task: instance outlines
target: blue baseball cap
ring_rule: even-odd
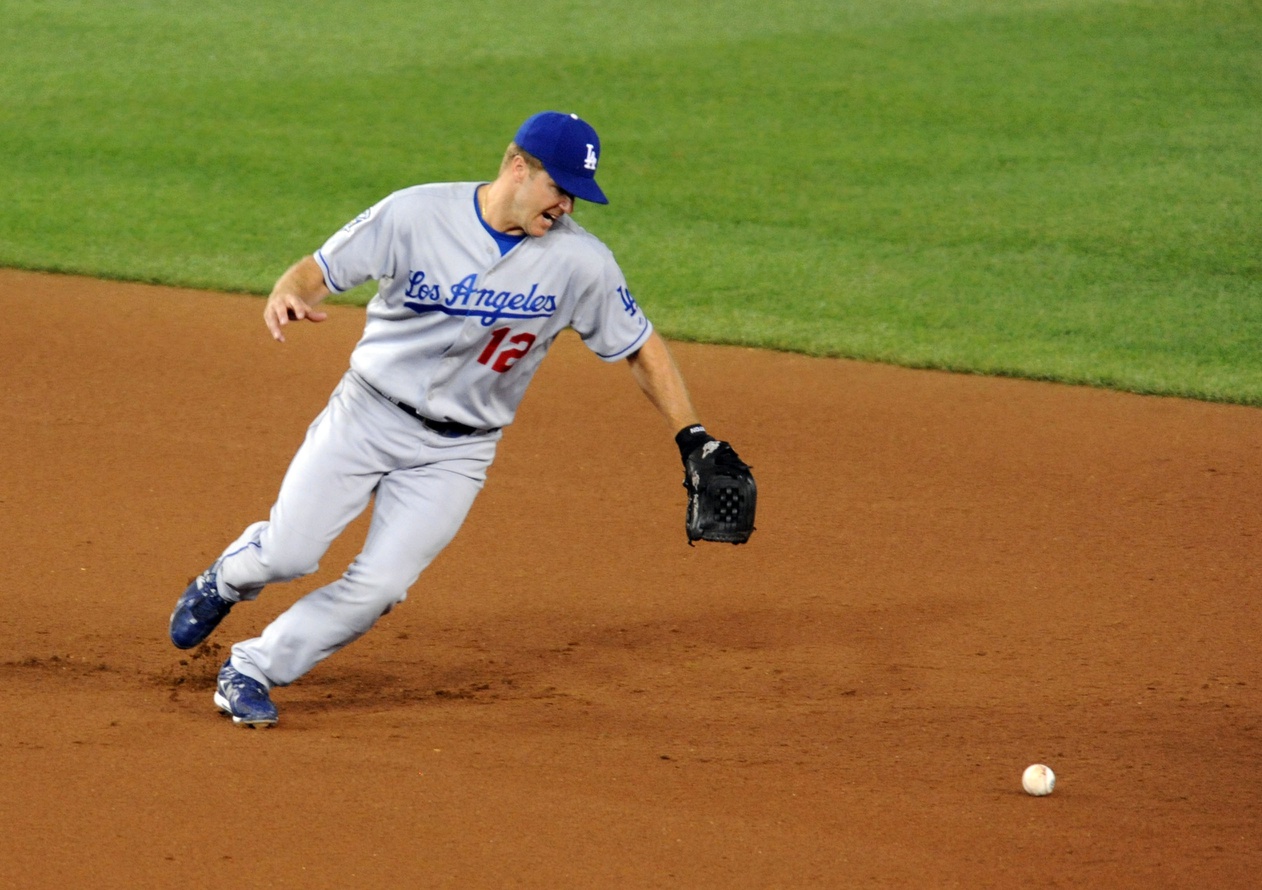
[[[600,151],[600,141],[593,127],[576,115],[546,110],[528,118],[519,129],[514,140],[519,147],[541,161],[544,168],[560,188],[579,198],[598,204],[609,204],[608,200],[594,179]]]

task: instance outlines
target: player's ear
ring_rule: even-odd
[[[531,172],[530,166],[524,157],[520,153],[513,156],[510,167],[513,177],[515,183],[519,184],[525,181],[529,176]]]

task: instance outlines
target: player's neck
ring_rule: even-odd
[[[486,224],[497,231],[511,235],[519,235],[524,234],[524,230],[508,221],[511,216],[504,211],[504,204],[500,196],[500,192],[495,189],[497,183],[493,182],[479,187],[477,196],[479,210],[483,220]]]

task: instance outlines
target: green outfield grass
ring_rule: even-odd
[[[504,145],[522,118],[542,107],[581,111],[605,140],[601,177],[612,206],[580,208],[577,218],[614,248],[641,303],[668,336],[970,371],[1016,375],[1262,405],[1262,4],[1259,0],[992,2],[958,0],[537,2],[532,4],[338,0],[115,4],[0,0],[4,26],[0,79],[0,265],[264,293],[283,268],[384,193],[418,181],[492,178]]]

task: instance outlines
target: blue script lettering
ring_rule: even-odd
[[[410,299],[437,302],[441,301],[441,286],[425,284],[426,273],[422,271],[414,271],[409,274],[405,296]]]
[[[551,316],[557,310],[557,297],[552,294],[539,294],[539,284],[533,283],[528,293],[504,291],[478,287],[478,275],[474,273],[466,276],[450,287],[450,296],[440,301],[438,286],[429,286],[434,294],[431,299],[442,302],[442,307],[425,307],[429,309],[438,308],[446,314],[464,316],[478,316],[482,325],[489,326],[502,318],[538,318]]]
[[[477,280],[477,274],[470,274],[451,287],[451,296],[446,302],[447,307],[468,306],[471,297],[475,291]]]

